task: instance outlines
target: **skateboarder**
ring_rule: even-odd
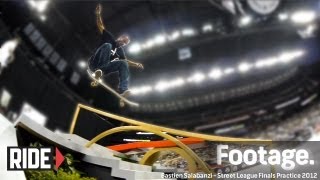
[[[136,67],[142,69],[144,68],[142,64],[130,61],[126,58],[123,46],[125,46],[131,41],[127,35],[122,35],[116,39],[114,37],[110,32],[106,30],[101,16],[102,8],[99,3],[95,11],[96,15],[96,21],[98,29],[101,34],[101,41],[98,48],[96,50],[95,54],[90,57],[88,64],[89,68],[94,74],[95,78],[99,79],[103,75],[105,75],[114,72],[119,72],[119,94],[125,97],[129,95],[128,85],[129,83],[129,66]]]

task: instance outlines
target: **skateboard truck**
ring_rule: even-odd
[[[100,83],[103,81],[101,79],[102,75],[102,71],[100,70],[96,70],[95,72],[91,74],[93,78],[94,77],[96,79],[89,84],[93,87],[97,87],[99,84]],[[97,78],[98,80],[99,81],[96,80]]]

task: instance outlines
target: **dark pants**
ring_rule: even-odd
[[[119,76],[119,89],[120,93],[121,93],[128,89],[129,80],[129,76],[130,76],[128,64],[126,60],[111,60],[111,52],[112,48],[111,44],[107,43],[106,43],[99,47],[95,53],[90,59],[88,64],[91,71],[93,71],[93,72],[98,69],[102,70],[103,74],[106,75],[113,72],[118,72]]]

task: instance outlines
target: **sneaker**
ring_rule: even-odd
[[[130,90],[126,90],[124,91],[120,91],[120,95],[126,98],[130,95]]]
[[[126,90],[121,92],[120,90],[120,95],[125,98],[127,98],[130,94],[130,90]],[[121,99],[119,103],[119,104],[122,109],[125,105],[124,101]]]
[[[94,78],[99,79],[102,77],[102,71],[99,69],[95,71],[93,75]]]

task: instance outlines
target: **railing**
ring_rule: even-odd
[[[186,159],[189,164],[189,171],[192,172],[196,171],[195,168],[195,163],[206,173],[212,173],[210,169],[206,163],[200,159],[200,157],[189,147],[183,143],[177,138],[171,135],[186,137],[192,137],[215,142],[223,142],[247,144],[258,144],[271,145],[273,141],[269,140],[262,140],[242,138],[238,138],[218,136],[184,131],[161,126],[146,123],[132,119],[110,113],[97,109],[82,104],[78,104],[76,108],[70,128],[69,132],[71,135],[74,131],[78,118],[81,109],[83,109],[124,123],[129,124],[129,126],[121,126],[107,130],[101,133],[96,136],[85,145],[89,148],[89,147],[101,139],[112,134],[125,131],[139,131],[150,132],[169,140],[176,144],[177,148],[167,149],[175,152],[179,154]],[[147,155],[139,162],[142,164],[149,164],[154,161],[155,155],[159,150],[152,150],[144,155]]]

